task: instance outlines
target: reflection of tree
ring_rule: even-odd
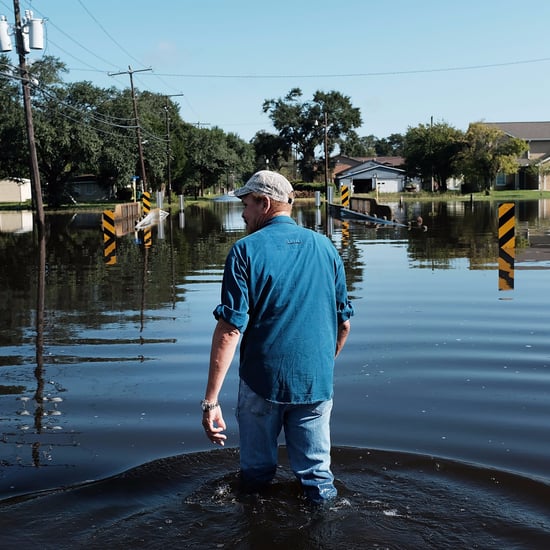
[[[101,214],[80,214],[47,215],[48,244],[45,263],[46,275],[45,300],[53,316],[69,316],[71,322],[49,324],[48,337],[59,343],[74,342],[80,331],[128,319],[129,312],[139,312],[142,306],[143,254],[131,235],[117,240],[117,264],[108,268],[104,265],[100,224]],[[472,265],[485,265],[496,262],[498,256],[497,241],[498,215],[496,205],[490,202],[456,202],[405,203],[410,213],[404,219],[412,219],[420,214],[428,228],[427,232],[385,229],[376,231],[354,223],[346,247],[340,247],[339,226],[336,220],[333,240],[343,256],[350,287],[356,284],[363,278],[364,264],[358,242],[379,238],[407,239],[409,257],[422,265],[446,267],[455,258],[470,258]],[[221,270],[229,247],[245,232],[223,230],[223,208],[239,209],[240,205],[213,206],[206,203],[187,206],[185,228],[179,230],[177,220],[171,239],[159,240],[153,228],[153,244],[148,253],[146,276],[148,309],[159,309],[185,298],[186,287],[182,284],[191,273]],[[34,295],[38,275],[35,271],[37,246],[31,235],[14,235],[0,234],[0,248],[3,260],[0,266],[0,296],[4,304],[0,327],[14,345],[24,343],[25,329],[34,322],[28,317],[34,306],[28,298]],[[316,209],[312,206],[300,206],[304,226],[316,227]],[[534,208],[521,207],[519,211],[529,215]]]
[[[408,248],[410,257],[426,267],[448,267],[453,259],[468,258],[472,266],[487,266],[496,262],[498,255],[498,243],[496,237],[498,226],[498,213],[495,205],[490,202],[460,202],[433,202],[422,204],[421,214],[429,230],[425,233],[411,231],[409,238],[409,244]]]

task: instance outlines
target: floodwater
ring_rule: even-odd
[[[233,413],[237,388],[237,364],[233,365],[220,399],[228,422],[227,448],[214,448],[203,435],[199,405],[205,386],[210,341],[225,255],[233,242],[244,234],[240,203],[228,202],[189,206],[152,230],[152,236],[130,233],[116,237],[115,257],[107,264],[100,213],[48,215],[46,242],[39,243],[27,215],[0,213],[0,544],[4,550],[37,543],[42,548],[229,548],[234,549],[447,548],[542,549],[550,546],[550,203],[541,201],[515,203],[516,249],[499,250],[499,204],[488,202],[407,203],[391,205],[396,218],[404,225],[422,215],[422,226],[369,227],[365,223],[328,218],[312,203],[298,206],[293,214],[300,224],[328,234],[343,257],[355,311],[350,338],[336,365],[333,422],[333,467],[340,496],[327,508],[313,508],[302,501],[287,463],[283,440],[279,473],[270,494],[242,499],[235,487],[238,465],[237,428]]]

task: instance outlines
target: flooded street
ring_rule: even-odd
[[[184,548],[315,548],[541,548],[550,545],[550,276],[550,206],[546,200],[516,203],[516,245],[512,262],[502,263],[498,240],[498,206],[495,202],[458,202],[392,204],[396,219],[405,225],[421,216],[427,229],[395,226],[373,228],[360,221],[329,219],[312,202],[299,205],[293,214],[298,223],[318,231],[327,231],[343,258],[355,314],[349,341],[336,363],[332,432],[334,469],[340,498],[330,510],[311,510],[300,501],[281,444],[281,470],[271,498],[242,503],[233,489],[238,460],[236,419],[228,413],[228,449],[213,449],[201,430],[199,401],[203,398],[211,338],[225,255],[234,241],[244,235],[240,203],[204,203],[188,207],[152,229],[151,238],[132,232],[117,236],[115,261],[107,264],[100,213],[48,214],[45,243],[38,243],[27,214],[17,213],[17,220],[0,212],[0,419],[0,515],[5,549],[38,542],[45,548],[159,548],[171,544]],[[236,406],[237,366],[234,362],[221,397],[226,412]]]

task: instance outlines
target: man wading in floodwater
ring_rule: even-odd
[[[332,406],[334,361],[348,337],[353,309],[348,299],[343,263],[336,249],[327,237],[297,225],[290,216],[294,194],[292,186],[282,175],[264,170],[253,175],[246,185],[234,192],[244,204],[243,218],[249,234],[234,244],[226,260],[220,302],[213,313],[218,321],[213,334],[207,387],[202,405],[204,430],[213,443],[224,445],[226,427],[218,397],[242,332],[240,351],[240,383],[236,415],[239,427],[241,484],[244,491],[261,490],[274,479],[277,465],[277,438],[283,428],[290,465],[308,499],[318,504],[337,496],[330,464],[330,417]]]

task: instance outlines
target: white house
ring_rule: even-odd
[[[357,193],[368,193],[374,191],[381,193],[398,193],[403,191],[408,182],[404,170],[371,160],[340,173],[338,177],[338,182],[340,186],[347,186],[350,190],[352,194]]]
[[[0,180],[0,202],[7,203],[25,202],[32,199],[31,183],[29,179],[19,178],[8,178]]]

